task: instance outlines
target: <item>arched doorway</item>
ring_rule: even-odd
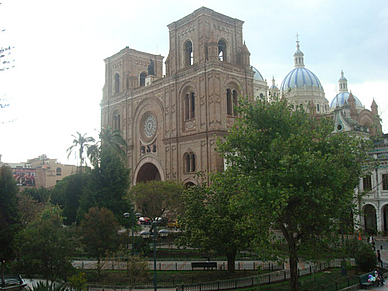
[[[364,219],[365,231],[368,233],[372,234],[376,234],[377,232],[377,227],[376,208],[371,205],[366,205],[364,208]]]
[[[185,187],[187,188],[191,187],[196,186],[193,182],[189,181],[190,182],[185,183]]]
[[[388,233],[388,203],[386,206],[385,204],[382,210],[383,218],[383,231],[384,233]]]
[[[155,165],[151,163],[145,163],[140,169],[137,176],[136,183],[146,182],[151,181],[160,181],[161,179],[160,173]]]

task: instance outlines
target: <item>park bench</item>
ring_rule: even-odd
[[[369,282],[368,279],[371,274],[374,278],[375,274],[375,271],[371,271],[371,272],[360,275],[359,278],[360,283],[361,287],[371,286],[375,284],[376,282],[377,281]]]
[[[196,268],[203,268],[204,270],[208,270],[212,269],[213,270],[214,268],[217,269],[217,262],[203,261],[205,262],[192,262],[191,265],[193,271]]]

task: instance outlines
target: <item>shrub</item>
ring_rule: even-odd
[[[370,245],[362,242],[361,241],[355,253],[355,258],[356,264],[360,269],[361,271],[366,272],[371,270],[375,268],[376,266],[377,260],[376,255]]]

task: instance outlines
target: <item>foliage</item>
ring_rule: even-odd
[[[73,275],[68,278],[71,289],[77,291],[87,290],[87,281],[86,276],[84,272],[78,272],[77,274]]]
[[[45,187],[41,187],[39,188],[27,188],[22,191],[23,194],[25,195],[29,195],[35,200],[40,203],[48,203],[50,199],[50,190],[43,188]]]
[[[145,281],[149,278],[149,274],[148,259],[144,258],[139,255],[130,254],[131,250],[121,250],[114,255],[119,258],[119,262],[124,261],[126,262],[127,274],[129,278],[130,289],[134,288],[138,284]]]
[[[130,189],[130,195],[133,199],[144,217],[145,216],[152,218],[168,216],[168,218],[173,219],[177,217],[178,213],[180,213],[182,204],[181,197],[184,187],[182,184],[175,181],[151,181],[144,183],[138,183]]]
[[[97,257],[97,266],[99,274],[101,274],[101,259],[108,253],[118,249],[119,242],[118,238],[119,224],[117,220],[111,211],[105,208],[94,207],[90,208],[84,219],[79,226],[79,232],[81,240],[85,247],[85,251],[93,257]]]
[[[366,158],[366,142],[361,138],[345,133],[333,134],[333,125],[330,119],[316,118],[307,114],[300,108],[293,110],[287,106],[286,101],[269,104],[259,102],[251,103],[244,101],[240,111],[241,116],[223,142],[219,141],[219,150],[229,166],[228,173],[237,177],[246,190],[232,197],[234,205],[246,205],[245,216],[255,229],[267,229],[267,234],[257,244],[257,250],[268,250],[268,246],[273,244],[273,229],[280,230],[286,243],[292,278],[291,289],[298,290],[297,262],[299,256],[317,260],[331,256],[333,241],[337,241],[340,228],[340,218],[353,207],[353,194],[360,177],[362,161]]]
[[[12,176],[12,172],[11,168],[3,165],[0,169],[0,261],[6,260],[7,261],[11,259],[14,255],[11,247],[15,234],[18,230],[20,226],[20,219],[17,210],[17,203],[18,205],[17,197],[18,189],[17,185]]]
[[[182,234],[178,239],[177,243],[184,246],[199,247],[204,250],[213,250],[218,253],[226,255],[228,262],[228,270],[234,273],[235,259],[238,251],[246,249],[258,234],[253,228],[248,228],[244,217],[245,211],[243,207],[236,207],[232,203],[232,197],[236,195],[241,189],[236,177],[226,172],[214,174],[211,178],[211,185],[209,186],[205,183],[187,189],[184,193],[182,197],[185,213],[179,217],[180,224],[182,229]]]
[[[72,268],[71,263],[74,247],[74,241],[72,237],[71,229],[63,226],[61,212],[58,207],[48,206],[39,216],[34,222],[30,223],[19,233],[15,239],[16,243],[15,245],[20,263],[23,264],[25,273],[42,274],[47,281],[53,282],[58,278],[67,274]]]
[[[103,127],[99,135],[100,140],[93,145],[88,148],[87,154],[89,158],[94,166],[99,166],[101,159],[101,154],[103,150],[111,152],[118,156],[122,161],[126,162],[127,158],[127,151],[128,147],[126,141],[122,136],[119,130],[114,130],[108,126],[109,127]]]
[[[63,209],[64,223],[66,225],[70,225],[73,223],[79,223],[80,219],[79,214],[80,198],[87,184],[87,180],[89,177],[89,171],[84,171],[64,178],[60,182],[56,184],[55,188],[51,190],[52,203],[59,205]]]
[[[80,199],[80,211],[79,215],[82,217],[91,207],[103,207],[108,209],[113,212],[118,221],[122,224],[125,223],[123,214],[131,209],[130,203],[127,199],[128,190],[130,183],[129,171],[122,160],[115,154],[107,150],[102,152],[101,160],[101,164],[93,168],[88,176],[87,183]]]
[[[32,197],[29,192],[26,191],[22,191],[24,192],[18,193],[18,204],[17,209],[20,216],[20,220],[23,227],[32,222],[33,222],[44,209],[45,208],[45,204],[41,202],[39,202]]]
[[[376,268],[377,260],[376,255],[371,246],[371,245],[367,244],[363,242],[359,242],[359,243],[354,256],[356,264],[363,272],[367,272],[372,270]]]
[[[47,282],[41,281],[39,281],[35,284],[33,284],[32,291],[63,291],[67,290],[67,284],[65,283],[55,282],[51,283],[46,281]]]
[[[87,153],[88,149],[95,141],[94,137],[90,137],[86,136],[86,133],[84,134],[77,132],[76,135],[72,135],[73,139],[73,145],[71,145],[67,150],[68,154],[68,158],[73,152],[78,159],[79,157],[80,165],[80,169],[82,172],[82,168],[85,160],[85,154]],[[77,155],[77,151],[78,152],[78,156]],[[85,164],[86,166],[86,161]]]

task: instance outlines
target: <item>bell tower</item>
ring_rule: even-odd
[[[205,62],[217,60],[235,65],[243,65],[249,62],[249,52],[243,41],[243,34],[242,27],[244,22],[240,20],[223,15],[205,7],[201,7],[189,15],[168,25],[169,31],[169,39],[170,47],[166,71],[168,76],[190,67],[204,64]]]

